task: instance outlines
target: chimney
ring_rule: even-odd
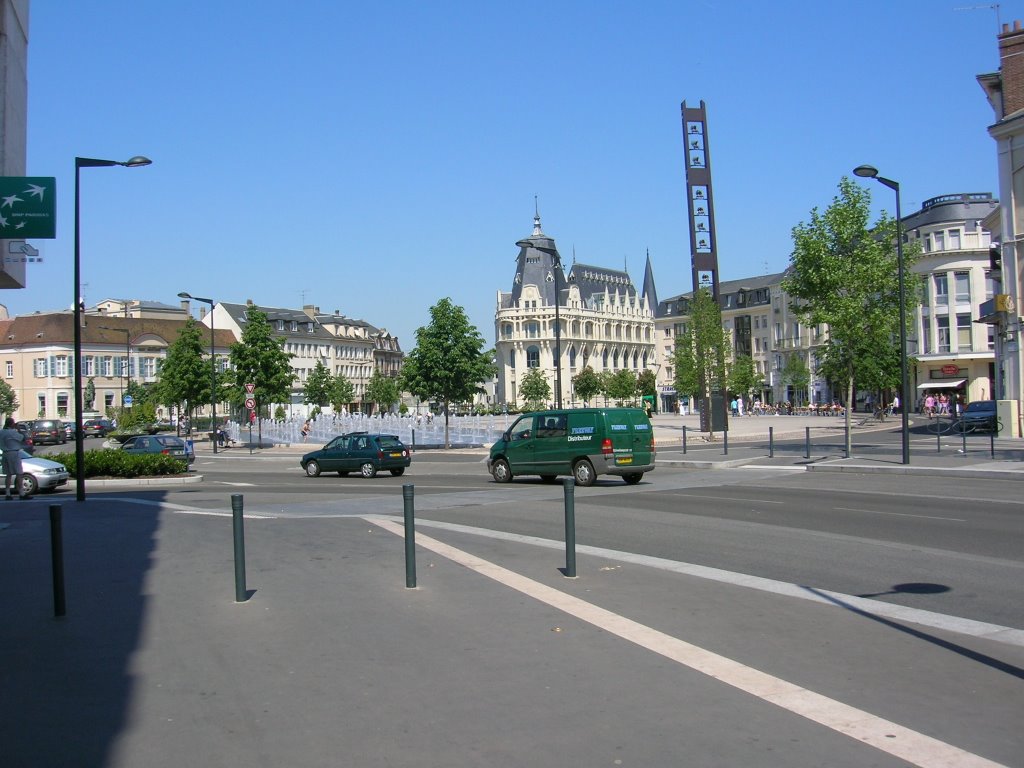
[[[319,307],[309,304],[303,306],[303,312],[311,319],[315,319],[316,315],[320,313]]]
[[[186,299],[182,299],[180,302],[180,306],[183,311],[186,315],[186,316],[190,315],[190,301]]]
[[[202,322],[205,317],[207,313],[207,309],[205,305],[200,307],[199,314],[199,321]]]
[[[1024,30],[1019,20],[1014,20],[1012,30],[1008,24],[1003,24],[1003,32],[998,36],[1003,99],[1003,118],[1024,108]]]

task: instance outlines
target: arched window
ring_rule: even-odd
[[[569,362],[570,368],[576,368],[576,360],[577,354],[575,346],[571,346],[569,350]]]
[[[602,363],[603,369],[607,369],[608,365],[609,353],[606,348],[602,353]]]
[[[536,368],[540,366],[540,352],[539,347],[532,345],[526,349],[527,361],[527,368]]]
[[[509,368],[514,370],[516,366],[516,357],[515,350],[509,350]]]

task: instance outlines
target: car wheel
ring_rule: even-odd
[[[348,471],[338,470],[337,473],[340,477],[346,477],[350,474]]]
[[[22,483],[21,494],[27,496],[36,494],[38,491],[38,483],[34,477],[34,476],[26,472],[22,477]]]
[[[361,475],[365,478],[372,478],[376,476],[377,470],[373,463],[367,462],[361,465],[360,469]]]
[[[631,473],[623,475],[623,479],[627,484],[634,485],[640,482],[640,481],[644,473]]]
[[[390,470],[391,474],[396,477],[404,474],[405,469],[403,466],[398,468],[394,468]]]
[[[319,464],[314,460],[310,460],[312,461],[307,462],[305,469],[307,476],[312,477],[316,477],[320,475],[321,471]]]
[[[491,473],[496,483],[507,483],[511,481],[513,476],[508,462],[504,459],[497,459],[492,465]]]
[[[596,478],[595,470],[589,460],[585,459],[580,459],[573,467],[573,474],[577,485],[587,487],[594,485]]]

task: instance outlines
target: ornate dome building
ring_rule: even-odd
[[[497,377],[496,400],[511,406],[522,406],[517,384],[530,368],[541,368],[553,391],[552,405],[575,408],[585,405],[575,395],[571,379],[589,365],[596,373],[630,370],[638,375],[646,369],[656,370],[653,312],[657,305],[649,257],[647,261],[643,292],[638,292],[627,272],[574,263],[566,277],[554,240],[542,232],[539,214],[535,216],[533,234],[515,244],[520,248],[511,292],[498,292],[495,322]],[[557,365],[556,348],[560,349],[561,365]]]

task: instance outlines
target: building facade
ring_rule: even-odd
[[[13,415],[18,419],[47,418],[74,419],[74,316],[69,311],[21,316],[0,322],[0,373],[16,395],[19,404]],[[84,402],[83,413],[107,414],[108,409],[120,407],[125,391],[130,381],[145,385],[157,382],[168,349],[178,337],[186,321],[148,318],[103,318],[86,314],[82,331],[82,377],[86,387],[91,380],[95,393],[92,403]],[[234,338],[228,331],[217,331],[213,342],[218,355],[226,354]],[[158,407],[157,416],[166,419],[172,415]]]
[[[1024,436],[1024,356],[1021,349],[1022,315],[1021,305],[1024,276],[1024,54],[1024,29],[1018,20],[1012,25],[1004,25],[998,37],[1000,68],[998,72],[979,75],[978,79],[994,112],[995,121],[987,130],[996,143],[1000,207],[987,223],[995,236],[1000,272],[1000,290],[978,318],[994,328],[994,398],[1004,402],[1003,426],[1014,436]]]
[[[520,247],[512,291],[497,293],[495,321],[497,376],[495,398],[510,408],[523,406],[518,387],[524,375],[533,368],[542,370],[553,391],[552,405],[560,401],[564,407],[578,407],[584,404],[575,394],[571,379],[589,365],[596,373],[630,370],[639,375],[642,371],[658,369],[654,335],[654,309],[646,294],[637,290],[627,272],[575,263],[566,277],[554,241],[543,233],[538,214],[532,234],[516,244]],[[654,288],[648,259],[649,284]],[[556,357],[556,339],[561,355]]]
[[[291,357],[294,378],[289,402],[282,404],[292,416],[307,416],[312,408],[304,402],[305,383],[319,361],[334,376],[343,376],[354,385],[354,400],[348,407],[350,411],[369,412],[373,404],[365,401],[366,386],[375,371],[393,377],[400,373],[404,357],[397,337],[365,321],[347,317],[339,312],[324,314],[314,305],[305,305],[302,310],[259,306],[250,300],[243,304],[224,302],[216,304],[212,313],[201,312],[201,322],[209,326],[212,319],[215,328],[226,328],[241,340],[250,310],[257,309],[266,315],[274,335],[284,340],[283,350]]]

